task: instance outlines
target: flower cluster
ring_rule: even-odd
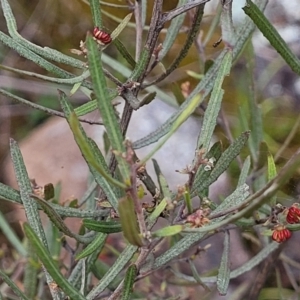
[[[207,216],[209,215],[210,211],[210,209],[199,209],[192,214],[188,216],[187,217],[186,222],[191,224],[191,227],[197,228],[202,226],[208,224],[210,221]]]
[[[273,232],[272,237],[273,240],[279,243],[283,242],[290,238],[291,236],[291,231],[284,226],[282,225],[276,225]]]
[[[284,226],[282,225],[276,225],[274,228],[272,236],[272,239],[277,242],[280,243],[285,241],[291,237],[291,231]],[[287,223],[292,224],[300,223],[300,208],[295,204],[294,204],[289,208],[287,209],[286,220]]]
[[[286,217],[286,221],[290,224],[295,224],[300,222],[300,210],[296,205],[292,205],[288,210],[287,216]]]

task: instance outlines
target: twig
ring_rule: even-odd
[[[208,2],[211,0],[199,0],[197,1],[192,1],[186,4],[172,10],[166,13],[164,13],[161,21],[162,23],[162,25],[176,17],[181,14],[201,4],[203,4]]]
[[[134,12],[136,24],[136,50],[135,59],[137,62],[140,57],[141,52],[142,48],[142,35],[143,31],[142,16],[142,6],[143,4],[141,0],[136,0],[135,3],[135,7]]]

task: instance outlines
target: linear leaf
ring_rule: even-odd
[[[75,140],[79,147],[96,181],[103,189],[107,194],[109,200],[114,209],[117,209],[117,205],[118,201],[115,196],[114,192],[110,186],[109,182],[122,188],[126,187],[125,185],[115,179],[111,176],[105,161],[101,152],[96,145],[92,140],[88,138],[84,130],[80,124],[70,104],[69,104],[65,95],[63,92],[59,91],[61,104],[63,110],[72,131],[74,135]]]
[[[48,246],[45,234],[40,217],[38,211],[38,207],[36,202],[31,200],[30,194],[32,193],[32,189],[30,181],[23,159],[21,152],[16,142],[12,138],[10,141],[11,155],[18,185],[20,189],[20,194],[28,221],[31,226],[42,242],[45,247],[48,248]]]
[[[132,16],[132,13],[131,13],[127,15],[117,27],[111,34],[111,36],[112,40],[113,40],[118,37],[121,32],[122,32],[129,22]]]
[[[230,260],[229,256],[230,252],[230,236],[229,231],[225,231],[224,244],[223,252],[220,265],[218,272],[217,279],[217,288],[221,296],[222,295],[226,295],[228,290],[229,283],[230,277]]]
[[[27,253],[27,252],[23,245],[19,239],[17,235],[13,229],[9,224],[5,218],[2,212],[0,210],[0,227],[1,231],[11,244],[16,251],[18,251],[21,256],[25,257]],[[1,195],[0,197],[1,199]]]
[[[49,62],[43,58],[39,56],[14,40],[0,31],[0,41],[4,44],[10,48],[14,50],[21,56],[31,61],[32,61],[44,69],[51,73],[56,75],[61,78],[70,78],[75,77],[73,74],[69,73]]]
[[[161,61],[169,51],[178,36],[179,30],[181,29],[186,13],[183,13],[177,17],[172,20],[170,25],[168,29],[167,28],[167,33],[165,37],[164,41],[162,45],[162,49],[159,53],[159,60]],[[179,0],[177,6],[178,7],[187,3],[189,1],[185,0]]]
[[[244,162],[239,178],[239,180],[237,186],[240,186],[246,183],[246,181],[249,171],[251,163],[251,160],[249,155]]]
[[[1,94],[14,100],[20,103],[33,108],[44,112],[48,114],[60,117],[64,117],[64,116],[61,112],[48,108],[45,107],[32,102],[20,97],[6,91],[0,88],[0,94]],[[95,124],[99,124],[101,125],[102,123],[91,121],[88,120],[83,118],[79,118],[79,120],[83,122]]]
[[[18,297],[23,300],[32,300],[26,296],[19,288],[15,282],[8,277],[5,273],[5,272],[0,269],[0,276],[5,283],[9,286]]]
[[[90,219],[84,219],[83,221],[83,225],[87,228],[94,231],[98,232],[107,233],[113,233],[120,232],[122,231],[122,227],[120,222],[114,221],[98,221]]]
[[[274,27],[268,20],[261,11],[251,0],[246,0],[247,5],[243,9],[247,15],[248,15],[263,34],[267,38],[270,43],[286,62],[291,68],[294,72],[300,75],[300,61],[294,53],[290,49]]]
[[[276,178],[277,172],[275,162],[273,157],[271,153],[269,151],[268,156],[268,181],[271,181],[275,176]],[[273,196],[271,199],[270,204],[271,206],[275,206],[276,204],[276,196]]]
[[[98,27],[101,28],[102,28],[102,18],[101,14],[100,5],[98,0],[88,0],[89,2],[92,15],[93,20],[93,24]]]
[[[102,278],[98,285],[92,289],[92,291],[86,296],[86,300],[92,300],[96,298],[100,293],[104,291],[107,286],[119,275],[121,271],[124,267],[130,260],[136,251],[137,251],[138,247],[131,245],[130,245],[125,248],[121,254],[115,262],[112,267],[110,267],[106,274]]]
[[[105,76],[103,72],[102,63],[99,55],[99,51],[95,42],[89,35],[87,39],[88,56],[89,68],[93,84],[94,90],[97,100],[98,107],[100,111],[107,133],[109,139],[113,150],[119,153],[124,153],[125,151],[121,129],[111,102],[108,96]],[[126,161],[120,156],[116,155],[117,160],[120,168],[121,175],[125,183],[129,185],[129,167]]]
[[[85,238],[85,237],[72,232],[65,224],[63,220],[60,216],[50,204],[46,201],[45,200],[35,196],[32,197],[39,203],[45,213],[56,227],[67,236],[74,238],[78,242],[86,244],[90,242],[90,238]]]
[[[168,226],[160,229],[153,232],[152,233],[153,236],[156,237],[161,237],[172,236],[177,234],[183,231],[183,226],[181,225],[171,225],[173,226]]]
[[[66,64],[72,66],[76,68],[85,69],[84,62],[77,59],[73,58],[58,51],[47,47],[41,47],[32,43],[20,35],[17,30],[17,24],[10,6],[8,0],[1,0],[1,3],[4,15],[10,36],[19,43],[28,49],[46,58],[57,62]]]
[[[40,265],[38,261],[38,258],[30,242],[28,242],[28,247],[27,245],[28,253],[28,254],[26,258],[26,263],[24,273],[24,280],[23,278],[24,286],[24,290],[26,295],[32,299],[35,297],[37,289],[37,280],[38,274],[40,267]]]
[[[232,51],[228,50],[228,51],[223,58],[218,72],[215,80],[214,85],[210,99],[206,110],[204,116],[203,124],[201,128],[201,132],[197,144],[197,148],[202,147],[208,150],[214,130],[217,123],[217,118],[220,110],[223,97],[224,91],[221,87],[223,83],[225,77],[229,74],[232,63]]]
[[[91,112],[97,109],[97,100],[93,100],[89,101],[80,106],[75,108],[74,110],[77,116],[82,116]],[[110,100],[111,101],[116,98],[118,94],[117,91],[114,90],[109,92],[109,96],[108,96]]]
[[[69,207],[65,207],[53,203],[49,203],[57,212],[62,217],[66,217],[87,218],[91,218],[104,217],[108,215],[108,212],[103,210],[96,210],[98,211],[92,210],[83,210],[75,208]],[[16,190],[0,182],[0,195],[1,199],[8,201],[13,203],[22,204],[22,199],[21,201],[20,193]],[[31,200],[34,202],[34,199]]]
[[[132,299],[130,297],[133,291],[133,287],[136,276],[138,271],[136,265],[132,264],[134,265],[129,266],[129,268],[127,269],[124,281],[124,286],[122,295],[121,299],[124,300],[128,300]]]
[[[119,200],[118,210],[122,226],[122,230],[125,238],[133,245],[141,247],[143,244],[139,231],[138,226],[137,220],[134,208],[133,200],[129,197],[125,197]]]
[[[93,252],[98,251],[104,246],[107,236],[107,234],[103,233],[98,233],[91,243],[83,250],[79,253],[76,255],[75,260],[78,260],[86,257],[92,254]]]
[[[243,274],[244,274],[249,271],[256,267],[258,265],[267,257],[281,245],[275,242],[272,242],[263,248],[263,249],[247,262],[245,263],[240,267],[234,270],[230,273],[230,279],[233,279],[238,277]],[[218,277],[214,276],[210,276],[212,277],[201,277],[201,280],[206,283],[215,283]],[[185,275],[184,279],[190,282],[197,283],[196,279],[194,277]],[[175,272],[171,269],[173,273]]]
[[[77,291],[66,279],[63,274],[61,274],[57,267],[57,263],[53,261],[52,257],[46,248],[42,244],[38,237],[33,230],[29,225],[25,223],[24,226],[24,230],[26,235],[32,244],[39,258],[47,270],[53,278],[55,282],[71,299],[86,300],[84,296]]]

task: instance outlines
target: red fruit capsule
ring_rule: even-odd
[[[106,31],[101,30],[97,27],[95,27],[93,31],[93,36],[102,43],[105,44],[109,44],[112,40],[112,39],[109,33],[105,32]]]
[[[296,206],[295,205],[291,206],[288,210],[287,216],[286,217],[286,221],[291,224],[299,223],[300,221],[300,209]]]
[[[283,226],[281,225],[279,225],[275,227],[272,235],[272,239],[277,242],[280,243],[285,241],[291,237],[291,231],[289,230]]]

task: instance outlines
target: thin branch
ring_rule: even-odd
[[[211,0],[200,0],[196,1],[193,1],[172,10],[168,12],[163,14],[161,22],[162,22],[162,25],[176,17],[181,14],[201,4],[204,4],[210,1]]]
[[[142,36],[143,32],[142,15],[142,9],[143,1],[139,0],[136,0],[135,3],[135,7],[134,12],[136,24],[136,50],[135,59],[137,62],[139,58],[142,50]]]

